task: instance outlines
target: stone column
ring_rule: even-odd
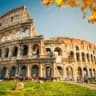
[[[9,49],[9,53],[8,57],[11,58],[12,56],[13,49],[11,45]]]
[[[34,24],[31,24],[29,30],[30,28],[30,33],[29,33],[31,37],[36,35]]]
[[[57,79],[57,73],[56,68],[57,70],[56,65],[56,63],[53,63],[52,70],[52,75],[53,81],[56,81]]]
[[[29,64],[27,64],[27,68],[26,79],[29,80],[31,79],[30,68]]]
[[[2,48],[1,57],[2,58],[6,57],[5,56],[5,48]]]
[[[32,46],[33,45],[29,44],[28,55],[30,58],[32,55]]]
[[[9,79],[9,71],[10,70],[6,69],[6,73],[5,74],[4,79],[7,79],[5,80]]]
[[[21,46],[18,46],[18,52],[17,57],[20,58],[21,54]]]
[[[40,75],[38,76],[43,77],[44,77],[43,70],[44,72],[43,67],[43,66],[44,65],[40,64]]]

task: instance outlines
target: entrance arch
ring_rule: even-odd
[[[90,78],[92,78],[92,69],[89,69]]]
[[[78,67],[77,71],[78,77],[77,76],[77,81],[80,82],[82,81],[82,71],[81,67]]]
[[[39,69],[37,65],[33,65],[35,66],[32,66],[31,75],[33,78],[37,78],[39,75]]]
[[[45,72],[45,76],[46,80],[50,80],[51,78],[51,67],[46,67]]]
[[[69,67],[66,67],[66,77],[67,75],[66,79],[69,80],[73,80],[73,70],[71,66],[67,66]]]
[[[1,75],[0,79],[4,79],[4,78],[6,74],[7,69],[8,68],[4,67],[3,68],[1,71]]]
[[[88,82],[88,72],[87,68],[83,68],[84,76],[84,82]]]
[[[10,70],[10,75],[9,73],[10,77],[14,77],[16,73],[16,67],[14,65]]]
[[[58,78],[61,80],[63,80],[63,69],[62,68],[58,66],[57,68],[58,74]]]
[[[78,70],[78,75],[81,79],[82,75],[82,70],[79,66],[77,72]]]
[[[20,74],[21,79],[24,80],[25,80],[26,76],[27,69],[26,66],[22,66]]]

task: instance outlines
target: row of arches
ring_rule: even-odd
[[[14,65],[9,71],[9,72],[6,70],[8,70],[7,67],[3,67],[0,72],[0,79],[4,79],[6,76],[7,72],[8,72],[8,78],[11,78],[16,77],[17,73],[17,69]],[[32,66],[31,71],[31,77],[34,78],[38,78],[40,74],[40,69],[37,65],[33,65],[35,66]],[[24,80],[26,79],[27,71],[28,71],[26,66],[22,66],[19,71],[21,71],[17,74],[20,76],[17,78]],[[52,71],[51,67],[46,67],[45,70],[45,77],[44,75],[45,79],[49,80],[47,79],[51,79],[51,77],[52,73],[51,75]]]
[[[18,39],[22,37],[28,37],[30,34],[29,30],[30,31],[29,29],[22,29],[21,31],[19,30],[16,32],[14,33],[16,34],[12,33],[5,36],[2,36],[1,38],[1,42],[5,42],[6,41]]]
[[[29,49],[28,45],[20,45],[22,46],[17,47],[19,46],[15,46],[11,49],[12,48],[4,48],[0,49],[0,57],[3,57],[8,58],[10,55],[10,51],[11,53],[12,58],[13,57],[17,57],[18,53],[19,54],[22,56],[27,56],[29,51]],[[37,55],[37,57],[40,53],[40,48],[38,44],[34,44],[32,48],[32,55]],[[20,50],[20,54],[19,52]]]
[[[88,63],[89,61],[94,62],[96,63],[96,57],[91,54],[87,53],[86,54],[82,52],[82,53],[75,52],[77,53],[75,53],[72,51],[69,52],[69,57],[70,57],[74,58],[76,54],[76,60],[79,61],[80,61],[80,58],[81,58],[84,63],[87,59]],[[81,56],[82,57],[80,57],[80,56]]]
[[[46,48],[46,51],[49,56],[55,55],[56,56],[61,56],[62,54],[62,49],[58,47],[57,46],[54,50],[54,52],[52,52],[51,48]]]

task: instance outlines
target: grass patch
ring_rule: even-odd
[[[13,91],[12,89],[15,85],[17,83],[13,82],[0,82],[0,96],[96,96],[96,91],[94,90],[89,89],[87,88],[72,84],[70,84],[63,82],[46,82],[39,84],[41,83],[31,82],[24,82],[24,86],[25,86],[23,90],[19,91]]]

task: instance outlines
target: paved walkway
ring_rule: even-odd
[[[68,81],[65,82],[77,85],[84,87],[86,87],[93,90],[96,90],[96,84],[86,83],[79,83]]]

